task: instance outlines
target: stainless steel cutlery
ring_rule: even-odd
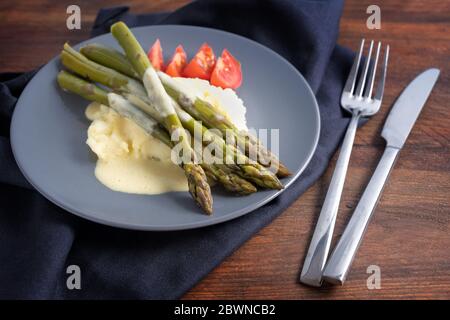
[[[417,76],[405,89],[395,103],[387,119],[382,132],[382,136],[386,141],[386,148],[373,175],[366,188],[342,236],[328,261],[327,260],[332,236],[356,130],[359,118],[374,115],[380,108],[383,95],[389,52],[389,45],[385,49],[383,65],[375,94],[372,95],[382,43],[378,42],[374,59],[371,58],[375,42],[371,41],[364,65],[360,68],[364,47],[364,40],[362,40],[359,52],[355,59],[341,97],[341,106],[353,115],[345,136],[327,194],[316,225],[300,276],[300,281],[311,286],[321,286],[323,281],[335,284],[343,284],[368,225],[386,181],[398,155],[406,140],[439,75],[439,69],[429,69]]]

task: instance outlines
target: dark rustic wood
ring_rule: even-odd
[[[185,299],[283,299],[339,299],[410,298],[417,299],[450,299],[450,72],[450,2],[439,0],[401,0],[379,1],[382,11],[382,30],[372,31],[365,28],[366,7],[374,1],[348,0],[341,23],[340,44],[356,49],[361,37],[380,39],[391,45],[391,55],[385,99],[381,111],[358,132],[336,228],[336,237],[340,234],[382,152],[383,142],[379,134],[389,107],[402,89],[415,75],[424,69],[433,66],[441,69],[441,76],[403,151],[391,176],[345,286],[318,290],[300,285],[297,280],[306,249],[334,166],[329,168],[324,176],[275,221],[256,235],[210,274],[186,295]],[[57,54],[66,40],[76,43],[89,37],[89,32],[98,9],[105,6],[120,5],[122,1],[96,1],[78,0],[83,16],[82,31],[68,31],[65,27],[66,7],[74,1],[17,0],[0,3],[0,72],[29,70],[43,64]],[[189,1],[160,1],[134,0],[128,2],[134,12],[154,12],[174,9]],[[380,266],[382,274],[382,289],[369,291],[366,286],[366,267],[373,264]]]

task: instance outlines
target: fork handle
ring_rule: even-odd
[[[328,254],[339,205],[354,140],[360,115],[359,113],[353,113],[351,120],[346,132],[345,136],[331,181],[311,241],[305,260],[300,277],[300,282],[313,286],[320,286],[322,281],[322,274]]]
[[[383,188],[400,150],[393,147],[387,147],[384,152],[382,157],[359,202],[341,238],[331,256],[324,270],[323,277],[325,281],[336,284],[343,284],[345,280],[353,260],[361,242],[378,201]]]

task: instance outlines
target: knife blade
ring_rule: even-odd
[[[439,76],[440,70],[433,68],[423,72],[414,79],[403,91],[396,101],[385,122],[381,135],[387,142],[387,146],[394,147],[400,149],[402,148],[411,130],[435,84]]]
[[[431,92],[439,76],[439,70],[433,68],[425,71],[416,77],[403,91],[395,103],[387,118],[382,131],[382,136],[387,142],[385,150],[351,218],[324,269],[322,280],[334,284],[342,284],[344,283],[353,260],[359,247],[384,186],[395,163],[398,153],[403,146],[427,99]]]

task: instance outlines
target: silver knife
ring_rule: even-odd
[[[403,91],[392,108],[386,121],[381,134],[386,141],[386,148],[371,179],[368,184],[344,232],[326,265],[323,274],[323,280],[330,283],[337,284],[343,284],[350,268],[352,262],[360,244],[375,208],[386,181],[398,155],[435,84],[438,78],[440,71],[433,68],[425,71],[416,77]]]

